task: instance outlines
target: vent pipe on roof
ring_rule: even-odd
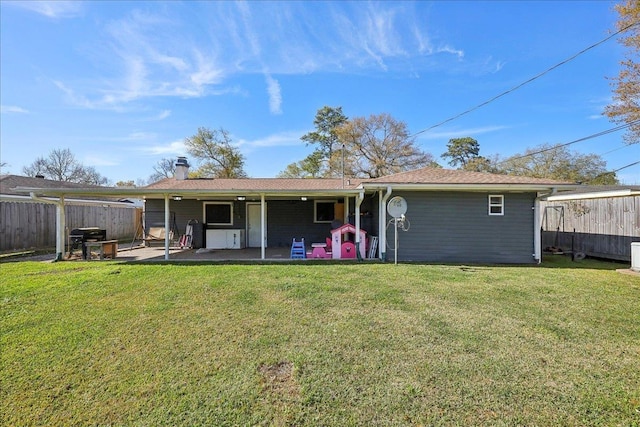
[[[175,165],[176,167],[174,176],[176,180],[184,180],[188,179],[188,175],[189,165],[186,157],[178,157],[177,161]]]
[[[45,176],[40,174],[36,174],[38,175],[35,175],[35,178],[41,179],[45,179]]]

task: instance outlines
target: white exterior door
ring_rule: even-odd
[[[248,247],[261,247],[261,207],[260,203],[247,203],[247,221],[248,243]],[[265,228],[265,247],[267,246],[266,237],[266,225]],[[265,224],[266,222],[266,202],[265,205]]]

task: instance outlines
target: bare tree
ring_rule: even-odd
[[[155,182],[167,178],[172,178],[175,173],[175,160],[171,159],[163,158],[153,167],[154,173],[149,177],[149,182]]]
[[[565,147],[553,147],[546,144],[532,149],[527,149],[524,154],[518,154],[498,163],[499,172],[511,175],[527,176],[531,177],[555,179],[564,181],[579,182],[594,184],[619,184],[615,172],[607,172],[606,163],[598,154],[582,154],[572,151]]]
[[[422,151],[415,145],[414,140],[409,133],[406,123],[395,119],[386,113],[376,115],[372,115],[367,118],[357,117],[347,122],[338,128],[336,132],[340,140],[344,144],[345,172],[350,175],[364,177],[374,178],[431,165],[435,163],[431,155]],[[336,163],[341,161],[339,152],[334,154],[332,161]]]
[[[75,157],[69,149],[53,149],[46,158],[42,157],[37,158],[33,163],[23,168],[23,173],[27,176],[34,176],[41,175],[52,180],[71,182],[93,185],[104,185],[108,183],[108,179],[102,176],[92,167],[87,167],[78,162]]]

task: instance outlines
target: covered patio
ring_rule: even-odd
[[[290,254],[290,249],[285,247],[266,248],[264,259],[260,248],[226,249],[198,249],[170,247],[169,252],[169,259],[167,260],[164,247],[154,247],[136,246],[131,248],[124,244],[118,251],[115,261],[126,262],[162,262],[166,261],[185,262],[274,262],[312,262],[323,263],[339,261],[344,262],[354,262],[358,259],[350,259],[336,260],[320,258],[291,259]],[[366,259],[366,261],[377,261],[377,259]],[[82,260],[81,257],[74,257],[75,260]],[[99,259],[94,255],[93,260]]]

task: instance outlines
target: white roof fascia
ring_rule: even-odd
[[[144,189],[140,188],[132,189],[105,188],[95,189],[84,189],[80,188],[76,189],[62,188],[38,188],[16,187],[14,191],[57,197],[71,195],[94,196],[135,197],[147,197],[154,196],[163,197],[166,195],[174,196],[175,195],[195,197],[212,197],[217,195],[226,196],[234,195],[255,196],[259,196],[263,194],[266,196],[295,196],[293,197],[308,196],[354,196],[359,194],[361,190],[357,188],[347,189],[311,189],[307,190],[301,189],[274,190],[246,189],[224,189],[214,190],[192,189]]]
[[[604,198],[623,197],[640,195],[640,191],[634,191],[630,189],[626,189],[622,190],[617,190],[597,192],[591,192],[585,193],[564,195],[560,194],[556,194],[545,199],[548,201],[555,201],[574,200],[589,199]]]
[[[541,191],[547,191],[561,188],[569,190],[577,188],[577,185],[567,184],[559,184],[555,185],[545,184],[405,184],[383,183],[369,184],[363,183],[364,189],[373,190],[383,190],[390,186],[395,191],[401,190],[416,191],[420,190],[425,191],[530,191],[534,192]]]

